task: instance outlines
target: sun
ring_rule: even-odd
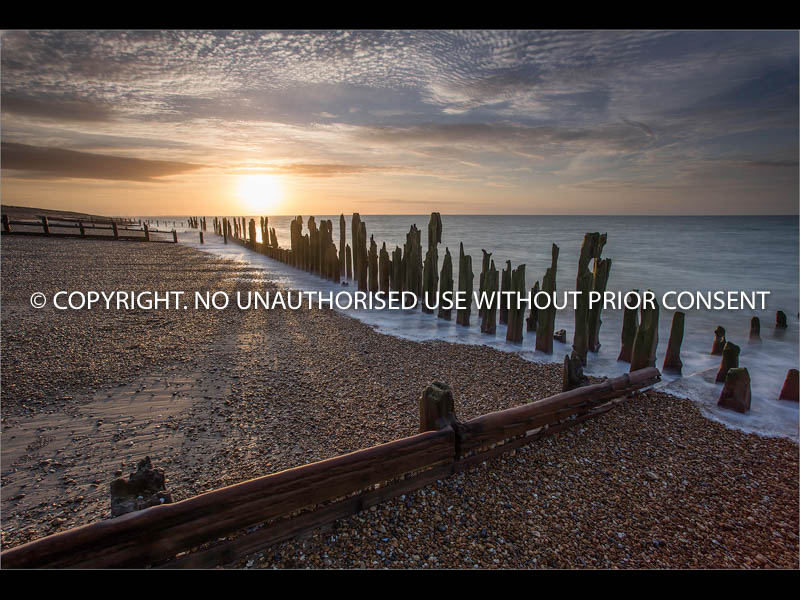
[[[238,197],[245,203],[248,210],[251,214],[264,215],[274,213],[282,198],[283,192],[281,183],[275,175],[257,174],[240,176],[238,184]]]

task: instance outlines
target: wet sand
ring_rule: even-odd
[[[2,242],[2,532],[4,548],[111,515],[108,485],[118,472],[128,473],[145,454],[166,471],[168,488],[176,499],[416,433],[418,394],[431,380],[442,379],[453,385],[458,416],[465,419],[560,392],[560,365],[539,365],[487,347],[411,342],[379,334],[368,326],[331,310],[257,311],[91,311],[34,310],[28,302],[32,291],[115,289],[261,291],[270,286],[257,271],[177,245],[3,237]],[[242,559],[239,567],[539,567],[584,566],[798,567],[798,447],[793,441],[746,435],[705,419],[691,402],[652,391],[558,439],[543,440],[478,469],[440,482],[297,540]]]

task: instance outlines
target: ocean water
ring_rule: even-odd
[[[694,400],[708,417],[747,432],[798,439],[798,404],[776,400],[788,369],[798,367],[799,244],[797,216],[677,217],[559,216],[488,216],[442,215],[443,231],[439,254],[439,269],[447,246],[453,257],[454,275],[457,280],[459,241],[472,257],[476,292],[483,248],[490,252],[499,271],[509,259],[513,268],[525,263],[527,288],[542,278],[550,263],[551,243],[560,246],[557,274],[558,291],[574,290],[579,252],[584,234],[593,231],[609,234],[602,256],[613,260],[607,290],[621,291],[653,289],[658,299],[665,291],[769,291],[765,310],[685,310],[685,334],[681,350],[683,376],[664,374],[660,386],[674,394]],[[535,335],[524,332],[523,344],[506,343],[506,326],[498,324],[495,336],[481,334],[474,306],[469,329],[419,311],[349,310],[344,312],[376,327],[381,332],[414,340],[438,339],[467,344],[484,344],[537,362],[562,361],[571,350],[575,314],[569,309],[558,311],[555,328],[567,330],[568,344],[554,343],[554,354],[548,355],[535,351]],[[709,355],[716,325],[726,328],[727,338],[741,347],[740,366],[746,367],[751,375],[752,399],[750,412],[744,415],[715,406],[723,385],[713,382],[721,357]],[[221,238],[207,231],[205,244],[201,246],[195,230],[180,237],[180,241],[210,253],[245,261],[264,270],[265,277],[289,288],[325,291],[355,290],[336,285],[251,252],[235,244],[224,245]],[[586,374],[612,376],[629,371],[629,364],[618,361],[623,310],[603,310],[599,353],[589,353]],[[384,241],[390,253],[396,245],[402,246],[410,226],[415,223],[422,232],[423,253],[426,246],[429,215],[410,216],[362,215],[369,236],[373,235],[379,248]],[[661,307],[656,367],[662,367],[674,310]],[[293,217],[270,217],[281,247],[289,247],[289,224]],[[762,345],[748,344],[751,316],[760,317]],[[785,311],[789,326],[785,333],[774,329],[776,310]],[[334,240],[338,248],[339,216],[323,215],[315,219],[333,219]],[[350,218],[347,214],[346,243],[351,241]]]

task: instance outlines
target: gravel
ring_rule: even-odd
[[[454,389],[457,415],[463,420],[560,392],[560,364],[541,365],[486,347],[433,342],[419,343],[378,334],[371,327],[331,310],[115,311],[61,311],[30,308],[32,291],[135,289],[232,292],[271,289],[258,271],[177,245],[2,237],[2,535],[4,548],[109,516],[108,486],[116,471],[129,472],[146,453],[167,473],[167,487],[176,499],[417,433],[417,396],[431,380],[446,380]],[[798,447],[793,441],[746,435],[704,418],[692,402],[650,391],[578,429],[540,442],[316,532],[242,559],[236,567],[703,567],[798,567]]]

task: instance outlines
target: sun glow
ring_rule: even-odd
[[[267,215],[275,212],[282,199],[283,191],[281,183],[276,176],[260,174],[240,176],[238,184],[238,197],[245,203],[248,210],[251,214]]]

